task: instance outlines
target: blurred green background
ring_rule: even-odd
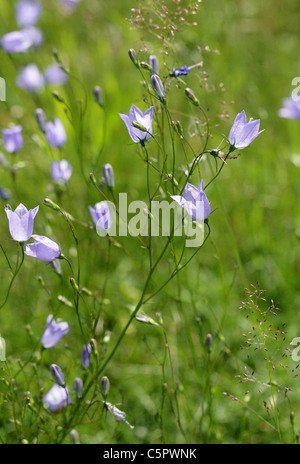
[[[206,121],[184,96],[185,86],[193,89],[210,121],[209,149],[216,148],[228,134],[236,114],[244,109],[248,118],[260,119],[263,132],[237,159],[229,160],[216,181],[206,191],[214,212],[209,219],[212,235],[188,267],[141,310],[157,321],[157,312],[162,316],[167,340],[159,328],[134,321],[105,373],[111,381],[110,403],[119,403],[135,427],[133,431],[109,417],[103,418],[99,411],[76,427],[83,443],[267,443],[294,442],[299,425],[300,407],[296,363],[281,357],[293,339],[299,335],[299,242],[300,230],[299,185],[300,171],[292,156],[300,154],[300,122],[278,118],[282,99],[291,95],[291,80],[299,74],[299,1],[289,0],[283,2],[265,1],[203,0],[195,14],[175,17],[179,29],[172,38],[164,31],[149,26],[149,19],[161,26],[163,22],[156,14],[164,4],[171,10],[178,7],[187,8],[191,2],[140,2],[146,28],[133,28],[130,21],[139,2],[83,0],[72,14],[65,14],[53,0],[43,2],[43,12],[38,24],[44,34],[44,46],[35,51],[10,56],[0,51],[0,73],[7,83],[7,101],[0,103],[0,128],[20,122],[24,132],[24,149],[8,162],[26,161],[26,166],[18,170],[13,183],[9,170],[0,165],[0,185],[12,191],[10,202],[13,209],[22,201],[30,209],[49,197],[84,224],[90,221],[88,206],[102,199],[88,178],[91,171],[100,180],[103,164],[109,162],[114,167],[116,183],[115,193],[128,192],[128,201],[147,200],[145,167],[118,114],[128,112],[132,102],[145,111],[148,106],[141,76],[128,57],[128,49],[135,49],[139,59],[147,61],[149,54],[155,54],[160,62],[160,74],[163,78],[175,67],[204,62],[181,81],[170,81],[168,105],[172,118],[181,121],[185,136],[197,154],[203,147],[203,138],[193,134]],[[35,366],[30,362],[18,388],[30,390],[37,398],[41,387],[45,392],[52,386],[46,363],[56,362],[65,370],[71,386],[73,377],[80,374],[81,341],[74,311],[58,302],[57,296],[62,294],[72,301],[72,289],[68,281],[68,265],[62,262],[63,276],[59,278],[45,263],[27,259],[12,288],[9,300],[0,313],[0,333],[5,338],[12,371],[17,370],[19,357],[24,363],[38,346],[48,314],[59,311],[59,317],[70,322],[73,326],[64,343],[46,352],[34,378]],[[130,237],[115,240],[120,246],[112,245],[109,264],[107,241],[98,237],[94,229],[75,224],[80,245],[81,285],[101,294],[107,273],[108,278],[97,336],[100,353],[110,351],[140,296],[148,270],[147,253],[138,241]],[[58,90],[76,115],[85,95],[81,82],[87,91],[88,110],[80,133],[77,119],[75,129],[67,120],[63,105],[50,95],[55,88],[47,87],[34,97],[14,85],[18,68],[33,61],[42,69],[53,61],[53,49],[57,50],[64,64],[75,77]],[[240,347],[252,324],[240,307],[245,298],[245,288],[257,283],[266,291],[264,309],[273,299],[281,310],[277,318],[271,314],[268,324],[275,328],[284,323],[287,334],[279,334],[279,339],[268,353],[275,367],[265,360],[264,344],[269,342],[267,329],[261,328],[261,343],[249,358]],[[49,119],[58,116],[63,120],[69,139],[61,154],[72,163],[74,170],[68,190],[57,198],[49,174],[52,155],[36,124],[34,112],[37,107],[44,108]],[[63,218],[42,205],[35,222],[35,233],[48,235],[61,244],[63,253],[76,265],[76,252],[70,231]],[[14,17],[14,2],[6,1],[0,5],[0,35],[17,28]],[[6,202],[1,200],[3,208],[0,229],[1,244],[13,261],[16,245],[10,238],[4,209]],[[167,278],[174,265],[170,250],[154,277],[151,292]],[[191,180],[196,185],[202,176],[207,184],[215,171],[215,160],[207,158]],[[9,270],[3,254],[0,259],[2,299],[9,285]],[[237,377],[246,367],[254,371],[255,380],[242,385]],[[39,434],[40,441],[50,441],[60,420],[55,416],[46,434]],[[104,97],[104,110],[93,101],[93,88],[100,84]],[[87,298],[81,309],[83,318],[89,321],[95,301]],[[26,423],[24,435],[31,442],[36,436],[32,416]],[[177,142],[177,172],[179,177],[186,157]],[[9,437],[8,412],[2,414],[1,437]],[[205,344],[207,332],[213,335],[212,352],[208,355]],[[157,256],[165,240],[158,238],[152,245]],[[155,142],[148,143],[150,158],[158,156]],[[245,403],[233,401],[222,393],[230,393]],[[107,347],[103,340],[107,331],[112,333]],[[290,411],[295,411],[295,425],[290,420]],[[164,185],[164,191],[171,193],[171,185]],[[162,36],[171,41],[166,48]],[[285,386],[291,389],[286,399]],[[165,150],[172,150],[168,140]]]

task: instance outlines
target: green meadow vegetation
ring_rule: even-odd
[[[5,190],[0,201],[0,443],[173,444],[297,444],[299,439],[300,399],[298,353],[300,290],[300,217],[299,194],[300,166],[300,120],[279,117],[282,100],[289,97],[294,87],[291,80],[300,75],[299,50],[299,5],[298,1],[220,0],[110,0],[81,0],[72,11],[66,11],[59,0],[45,0],[36,26],[43,32],[43,44],[22,53],[9,53],[0,48],[0,75],[6,82],[6,101],[0,101],[0,130],[21,124],[24,144],[16,153],[8,153],[1,133],[0,187]],[[212,211],[202,224],[205,242],[196,248],[185,247],[185,236],[100,236],[88,208],[107,200],[119,207],[119,194],[127,193],[128,204],[134,201],[167,200],[182,193],[187,181],[198,187],[201,179]],[[50,263],[24,254],[31,238],[25,244],[12,238],[5,207],[14,211],[20,203],[31,209],[40,206],[34,220],[33,234],[47,236],[60,246],[62,256]],[[52,63],[58,63],[68,77],[62,85],[47,83],[35,93],[19,87],[16,82],[19,69],[34,62],[42,72]],[[253,120],[259,119],[261,134],[246,147],[228,154],[228,136],[237,115],[243,110]],[[133,103],[144,112],[153,105],[152,135],[146,143],[134,143],[119,114],[128,114]],[[61,148],[52,147],[36,121],[36,108],[44,110],[48,121],[60,118],[68,138]],[[68,389],[67,402],[54,410],[43,400],[55,383],[50,367],[54,364],[62,369]],[[41,342],[48,316],[68,323],[70,329],[52,348],[44,347]],[[16,1],[5,1],[0,6],[0,36],[19,29],[15,13]],[[73,166],[69,182],[55,183],[50,172],[52,161],[65,159]],[[164,95],[159,95],[151,85],[151,72],[147,67],[149,55],[157,56]],[[114,168],[114,187],[108,186],[103,176],[103,166],[108,163]],[[186,66],[192,67],[187,75],[172,76],[173,70]],[[76,377],[84,382],[81,396],[73,385]],[[89,348],[87,364],[81,356],[84,345]],[[139,215],[150,222],[150,208]]]

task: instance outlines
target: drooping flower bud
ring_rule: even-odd
[[[134,49],[129,49],[128,54],[131,60],[137,68],[139,67],[139,63],[137,59],[136,53]]]
[[[76,444],[80,444],[80,438],[78,433],[76,429],[72,429],[70,432],[70,437],[73,443]]]
[[[0,336],[0,360],[1,362],[5,362],[6,360],[6,342],[5,342],[4,338],[1,337],[1,334]]]
[[[147,63],[143,61],[140,64],[141,68],[145,69],[151,72],[153,72],[153,70],[152,66]]]
[[[47,121],[46,115],[43,109],[39,108],[38,107],[35,111],[35,114],[36,120],[41,131],[44,132],[45,132],[46,125]]]
[[[188,88],[186,88],[185,91],[185,93],[187,97],[195,106],[199,106],[200,105],[199,101],[196,97],[192,89]]]
[[[95,86],[93,90],[94,100],[95,98],[96,103],[98,103],[102,108],[103,106],[103,95],[102,90],[100,86]]]
[[[79,400],[82,396],[83,388],[83,382],[81,378],[77,377],[74,379],[73,388],[76,396]]]
[[[154,55],[150,55],[148,59],[148,63],[152,68],[154,73],[158,75],[159,73],[159,63],[157,57]]]
[[[103,175],[107,186],[110,187],[114,187],[114,172],[112,166],[108,163],[106,163],[103,167]]]
[[[51,364],[50,366],[50,370],[53,378],[56,383],[61,386],[64,386],[65,384],[65,378],[63,373],[61,369],[58,365],[54,364]]]
[[[150,79],[151,84],[154,91],[158,98],[163,101],[165,100],[165,91],[162,82],[160,78],[157,74],[153,74]]]
[[[103,395],[104,399],[108,394],[110,386],[110,382],[107,376],[103,376],[100,381],[100,388],[101,394]]]
[[[205,341],[206,348],[209,353],[211,352],[213,342],[213,338],[211,334],[209,332],[206,336]]]

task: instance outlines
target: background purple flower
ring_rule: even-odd
[[[50,262],[53,261],[59,257],[61,253],[61,250],[59,245],[47,237],[38,235],[31,235],[35,242],[32,244],[26,244],[24,253],[28,256],[36,258],[42,261]]]
[[[51,147],[55,148],[59,148],[64,145],[67,139],[67,137],[64,126],[63,125],[59,118],[56,118],[52,121],[50,121],[46,123],[45,128],[45,134],[48,142]]]
[[[34,25],[38,21],[41,11],[41,5],[38,1],[32,0],[21,0],[15,5],[16,17],[16,21],[18,25],[22,27],[26,27]]]
[[[24,242],[30,239],[32,235],[34,223],[34,219],[39,209],[39,205],[33,209],[28,210],[23,204],[19,204],[17,208],[13,211],[6,207],[5,210],[8,218],[9,224],[10,233],[13,239],[19,242]]]
[[[55,322],[51,313],[47,318],[47,322],[45,330],[41,338],[41,344],[46,348],[51,348],[55,346],[61,339],[65,334],[69,332],[70,328],[67,322],[61,321]]]
[[[201,179],[198,190],[193,184],[187,183],[184,189],[184,196],[176,195],[170,197],[177,202],[181,206],[185,209],[192,219],[204,221],[210,214],[211,210],[210,204],[203,189],[203,181]]]
[[[20,70],[18,74],[16,82],[19,87],[32,93],[36,93],[39,90],[44,86],[44,77],[35,64],[29,64]]]
[[[38,28],[33,26],[26,28],[22,30],[22,32],[25,37],[30,43],[30,48],[38,48],[43,44],[44,40],[43,32]]]
[[[185,75],[189,74],[189,68],[188,66],[184,66],[177,69],[174,69],[173,72],[175,77],[177,77],[181,75]]]
[[[298,120],[300,120],[300,100],[296,100],[291,97],[287,98],[282,101],[282,108],[278,111],[278,115],[283,118],[293,119]]]
[[[237,149],[243,149],[247,147],[263,130],[259,132],[260,120],[251,120],[247,123],[246,115],[244,110],[239,113],[236,117],[233,125],[230,131],[228,139],[231,146]]]
[[[90,344],[86,345],[84,345],[82,351],[81,358],[83,366],[88,367],[89,367],[90,362],[89,358],[89,354],[90,354],[92,349]]]
[[[106,201],[102,201],[95,204],[94,208],[93,208],[89,206],[89,210],[92,218],[96,226],[100,228],[101,229],[109,229],[111,226],[111,221],[109,209]]]
[[[77,6],[77,4],[82,0],[58,0],[59,3],[68,11],[73,11]]]
[[[68,393],[68,387],[62,387],[59,385],[55,384],[46,394],[43,399],[43,402],[49,406],[49,410],[52,412],[54,411],[58,411],[69,404],[71,402],[71,398],[69,398]]]
[[[129,111],[129,115],[123,114],[119,114],[121,118],[125,123],[130,136],[135,143],[139,143],[144,141],[148,141],[152,134],[153,107],[147,109],[144,113],[138,108],[134,105],[132,105]],[[133,120],[137,122],[147,130],[147,133],[133,126],[132,124]]]
[[[51,165],[51,176],[53,181],[56,182],[67,182],[71,176],[72,174],[72,167],[68,161],[66,160],[62,160],[58,161],[53,161]]]
[[[32,44],[27,34],[22,31],[13,31],[4,35],[1,40],[1,46],[4,51],[8,53],[23,53],[28,51]]]
[[[68,79],[68,74],[63,70],[59,64],[55,63],[53,63],[46,68],[44,73],[47,83],[51,85],[63,85]]]
[[[8,129],[2,129],[2,133],[4,141],[4,146],[6,151],[10,153],[15,153],[19,151],[22,147],[23,145],[22,126],[18,125]]]

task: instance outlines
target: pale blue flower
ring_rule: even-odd
[[[203,181],[201,180],[197,189],[193,184],[187,183],[184,189],[184,196],[176,195],[170,197],[186,210],[190,217],[194,220],[198,220],[202,221],[207,219],[211,212],[210,204],[205,193],[203,189]]]
[[[55,117],[53,121],[50,121],[46,123],[45,128],[45,134],[48,142],[51,147],[55,148],[59,148],[65,144],[67,140],[67,137],[65,129],[62,123],[59,118]]]
[[[19,151],[22,147],[23,145],[22,126],[18,125],[11,128],[6,129],[2,129],[2,133],[4,141],[4,146],[6,151],[10,153],[15,153]]]
[[[260,120],[250,120],[248,123],[244,109],[243,111],[239,113],[236,117],[232,127],[229,134],[228,140],[232,148],[243,149],[247,147],[263,130],[259,132]]]
[[[21,0],[15,5],[16,15],[16,21],[19,26],[24,27],[32,26],[38,21],[41,11],[41,5],[38,1],[30,0]]]
[[[282,108],[278,111],[278,115],[283,118],[293,119],[298,120],[300,120],[300,99],[295,99],[291,97],[283,99],[282,104]]]
[[[19,204],[17,208],[13,211],[6,207],[5,210],[8,218],[9,224],[10,233],[13,239],[19,242],[24,242],[30,239],[33,233],[34,219],[39,209],[39,205],[33,209],[28,210],[23,204]]]
[[[101,229],[109,229],[111,226],[111,219],[109,209],[106,201],[102,201],[95,204],[94,208],[93,208],[89,205],[89,210],[92,218],[96,226],[100,228]]]
[[[38,67],[34,64],[29,64],[24,67],[19,71],[16,82],[19,87],[32,93],[36,93],[39,90],[44,87],[45,82],[43,74],[39,71]]]
[[[28,256],[36,258],[42,261],[51,262],[58,258],[61,254],[61,250],[59,245],[47,237],[38,235],[31,235],[35,242],[32,244],[26,244],[24,252]]]
[[[138,108],[134,105],[132,105],[129,111],[129,115],[123,114],[119,114],[122,119],[126,125],[129,134],[132,139],[135,143],[144,143],[149,140],[152,134],[153,107],[151,107],[145,111],[145,114]],[[145,131],[140,130],[132,125],[133,122],[136,122],[145,128]]]
[[[51,412],[60,410],[64,407],[71,403],[71,399],[68,394],[68,387],[63,387],[59,385],[55,384],[53,386],[43,398],[43,402],[47,405],[48,405],[49,409]]]
[[[44,348],[51,348],[55,346],[61,339],[65,334],[69,332],[70,328],[67,322],[62,321],[56,322],[51,313],[47,318],[47,323],[43,334],[41,338],[41,343]]]

